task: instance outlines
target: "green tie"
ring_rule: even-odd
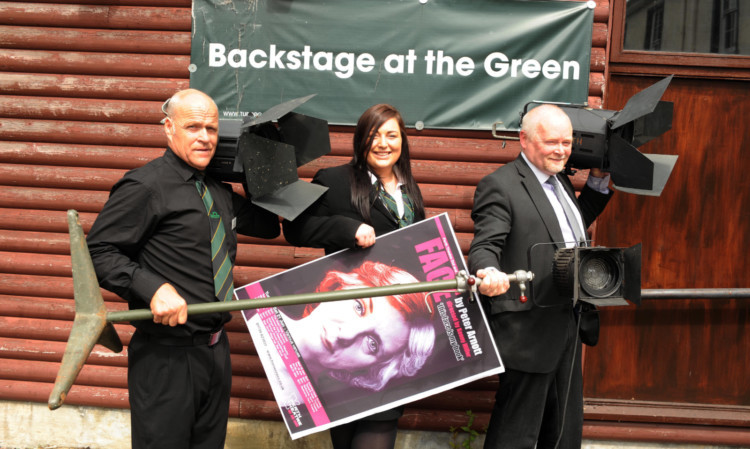
[[[402,190],[402,195],[404,206],[404,215],[400,218],[398,211],[397,201],[378,184],[377,190],[381,200],[392,215],[396,219],[399,228],[407,226],[414,222],[414,215],[413,206],[408,195]]]
[[[211,230],[211,242],[212,262],[214,277],[215,294],[218,299],[224,301],[232,300],[233,286],[232,263],[229,257],[229,250],[225,239],[226,235],[220,214],[214,208],[214,203],[209,190],[200,177],[196,182],[196,186],[200,194],[208,214]]]

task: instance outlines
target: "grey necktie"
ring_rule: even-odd
[[[577,219],[566,198],[566,194],[563,190],[563,188],[559,181],[554,176],[550,176],[546,182],[554,187],[553,188],[558,200],[561,205],[569,225],[572,230],[577,242],[577,246],[586,246],[586,239],[582,232],[582,227]]]

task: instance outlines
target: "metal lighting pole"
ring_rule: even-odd
[[[100,291],[77,211],[69,210],[67,215],[69,229],[75,301],[75,316],[61,364],[47,406],[53,411],[61,406],[95,344],[100,344],[115,352],[121,352],[123,346],[112,323],[152,319],[154,314],[148,309],[107,312]],[[187,315],[234,311],[258,308],[277,307],[307,303],[315,303],[360,298],[378,297],[412,293],[451,290],[462,291],[475,290],[480,281],[461,271],[455,279],[333,291],[329,292],[298,294],[265,298],[195,304],[187,305]],[[525,283],[533,278],[532,272],[518,271],[508,277],[513,282],[518,282],[525,290]]]

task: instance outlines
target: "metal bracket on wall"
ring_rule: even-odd
[[[517,136],[508,136],[499,134],[500,132],[505,133],[518,133],[520,130],[501,128],[498,125],[504,124],[502,121],[498,121],[492,124],[492,137],[503,140],[501,147],[504,149],[506,145],[506,141],[510,140],[517,141],[521,138]]]

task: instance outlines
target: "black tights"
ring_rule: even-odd
[[[360,420],[338,426],[330,429],[330,434],[334,449],[393,449],[395,443],[397,431],[397,425],[398,419],[382,421]]]

